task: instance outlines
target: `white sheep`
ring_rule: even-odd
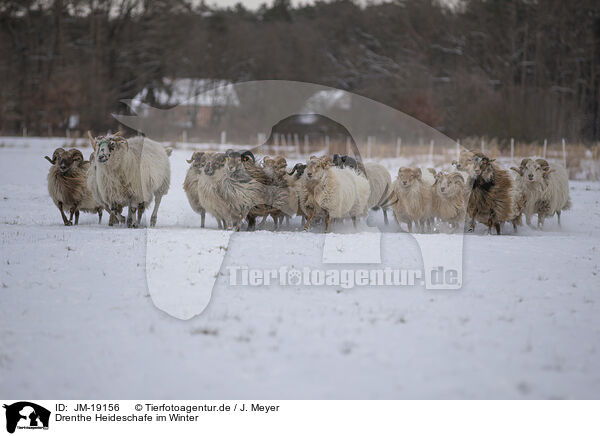
[[[446,173],[448,172],[440,172],[436,174],[432,192],[432,211],[433,215],[443,222],[448,224],[452,232],[456,232],[461,222],[464,222],[466,212],[465,189],[465,181],[459,172]]]
[[[393,184],[393,193],[390,199],[395,218],[398,224],[402,222],[407,223],[408,231],[412,233],[412,222],[416,224],[421,232],[425,229],[426,223],[431,231],[432,205],[432,189],[431,185],[423,180],[423,174],[421,168],[413,168],[401,167],[398,172],[398,175]]]
[[[230,225],[230,209],[228,204],[221,194],[222,181],[225,176],[225,172],[224,168],[226,156],[222,153],[209,153],[204,167],[204,171],[198,177],[197,185],[198,199],[203,208],[214,217],[217,221],[219,229],[227,229]]]
[[[207,152],[194,152],[191,158],[187,162],[191,164],[186,174],[183,186],[185,192],[189,203],[193,211],[201,215],[201,227],[205,228],[205,219],[206,211],[201,203],[198,191],[198,182],[201,176],[204,172],[204,167],[206,163],[208,156]]]
[[[313,189],[314,201],[325,213],[326,232],[328,232],[331,218],[337,219],[352,218],[355,225],[357,218],[367,216],[367,203],[370,191],[369,184],[365,177],[358,175],[355,170],[348,168],[342,169],[334,166],[330,158],[326,157],[309,162],[306,171],[308,179],[313,179],[317,182]],[[312,216],[308,217],[305,228],[309,227]]]
[[[97,184],[103,203],[108,205],[112,214],[117,215],[120,207],[127,206],[128,212],[127,223],[128,227],[138,227],[145,210],[153,200],[155,204],[150,220],[150,227],[156,225],[158,211],[162,198],[168,191],[170,184],[170,176],[169,153],[161,144],[143,137],[134,137],[126,139],[118,135],[94,138],[94,147],[97,151],[95,155]],[[137,219],[133,216],[137,210]]]
[[[525,203],[523,210],[525,215],[527,224],[531,226],[531,218],[534,214],[538,214],[538,227],[543,228],[544,218],[553,216],[556,212],[559,226],[560,226],[561,211],[569,209],[570,205],[568,177],[566,169],[560,165],[550,164],[544,159],[535,159],[527,158],[522,160],[521,164],[519,168],[511,167],[511,169],[517,173],[517,188],[524,195]]]
[[[388,223],[387,208],[388,210],[387,201],[392,191],[392,183],[391,176],[388,170],[380,164],[374,163],[367,163],[364,165],[370,188],[370,194],[367,203],[369,209],[377,210],[381,208],[383,212],[385,225],[389,224]]]

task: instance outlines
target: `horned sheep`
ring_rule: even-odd
[[[538,214],[538,227],[542,228],[546,217],[552,217],[555,213],[560,227],[560,222],[561,212],[570,207],[568,177],[566,169],[560,165],[550,164],[544,159],[535,159],[527,158],[522,160],[519,168],[511,167],[511,169],[517,173],[517,189],[524,198],[524,203],[523,211],[525,215],[527,224],[531,226],[531,218],[534,214]]]

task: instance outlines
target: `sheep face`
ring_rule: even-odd
[[[492,182],[494,177],[494,171],[492,163],[496,160],[494,159],[490,159],[486,156],[481,153],[475,153],[472,159],[472,172],[476,178],[481,178],[485,182]]]
[[[333,165],[333,163],[331,159],[325,156],[320,158],[312,157],[308,162],[306,168],[306,174],[309,179],[315,178],[319,178],[325,170]]]
[[[97,146],[97,156],[98,162],[103,163],[108,162],[111,156],[117,153],[120,148],[121,148],[122,144],[127,142],[123,138],[119,137],[101,137],[96,138]]]
[[[208,157],[204,167],[204,171],[206,175],[212,176],[219,169],[224,167],[227,158],[225,154],[220,153],[216,153],[213,155]]]
[[[297,179],[301,178],[307,166],[306,164],[298,163],[293,167],[293,169],[287,174],[291,176],[295,173],[296,173],[296,179]]]
[[[538,159],[535,161],[529,159],[522,170],[522,177],[525,182],[534,183],[540,182],[545,180],[547,176],[551,171],[548,162],[543,159]]]
[[[242,159],[242,157],[238,152],[233,152],[225,157],[225,161],[224,165],[226,173],[231,174],[241,172],[245,170]]]
[[[421,168],[413,168],[401,167],[398,172],[398,177],[399,185],[403,188],[409,188],[420,181],[422,176]]]
[[[465,183],[463,178],[460,174],[456,173],[438,173],[436,177],[435,188],[438,195],[442,197],[453,197],[463,192]]]
[[[82,153],[78,150],[72,149],[61,154],[57,162],[58,168],[61,173],[67,173],[76,168],[84,161]]]

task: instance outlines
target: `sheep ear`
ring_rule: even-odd
[[[421,168],[417,168],[416,167],[415,172],[420,178],[422,176],[422,172]]]

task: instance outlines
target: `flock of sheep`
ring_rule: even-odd
[[[420,232],[445,231],[463,231],[465,219],[469,218],[468,231],[473,231],[476,221],[499,233],[504,222],[512,223],[515,229],[521,224],[523,213],[529,226],[533,215],[538,214],[538,226],[542,227],[546,217],[557,215],[559,225],[561,211],[570,207],[568,179],[565,167],[550,164],[544,159],[524,158],[519,167],[512,167],[513,175],[485,155],[463,149],[450,171],[401,167],[394,182],[387,169],[376,163],[364,163],[349,156],[311,156],[306,163],[298,163],[288,171],[286,159],[280,156],[274,158],[266,157],[258,163],[251,151],[238,152],[231,150],[220,152],[197,151],[193,153],[183,186],[192,209],[201,216],[201,226],[204,227],[206,212],[216,218],[219,228],[240,230],[246,221],[248,230],[256,229],[258,217],[262,219],[260,226],[271,216],[276,230],[291,217],[300,216],[305,230],[318,221],[324,222],[326,233],[333,223],[351,219],[355,226],[358,220],[366,218],[370,209],[382,209],[386,226],[388,222],[387,211],[391,209],[398,224],[405,222],[410,233],[414,228]],[[118,133],[110,136],[89,137],[94,150],[87,162],[79,150],[57,148],[51,157],[44,157],[52,164],[48,176],[48,190],[66,225],[78,224],[80,211],[98,214],[100,223],[104,209],[110,214],[109,225],[126,222],[128,227],[138,227],[145,210],[153,200],[154,206],[149,225],[155,226],[160,203],[170,186],[169,148],[143,137],[124,138]],[[127,219],[123,215],[123,208],[128,208]]]

